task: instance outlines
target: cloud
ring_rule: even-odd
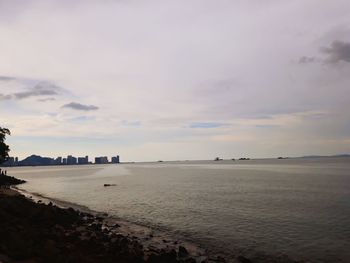
[[[301,64],[307,64],[316,62],[317,60],[315,57],[303,56],[299,59],[298,63]]]
[[[39,102],[55,101],[56,99],[52,97],[48,98],[38,99]]]
[[[79,117],[75,117],[68,120],[75,122],[80,122],[80,123],[84,122],[91,121],[95,120],[95,117],[91,116],[77,116]]]
[[[39,83],[25,91],[22,91],[9,94],[0,94],[0,100],[20,100],[25,99],[30,97],[47,96],[52,96],[59,95],[62,89],[54,84],[47,82],[39,82]]]
[[[141,122],[137,120],[135,121],[122,120],[121,123],[122,126],[129,127],[137,127],[141,126]]]
[[[13,96],[16,99],[24,99],[30,97],[36,96],[51,95],[56,95],[60,94],[57,92],[61,89],[59,87],[53,84],[44,82],[40,82],[42,83],[39,83],[31,89],[32,90],[22,92],[14,93]]]
[[[341,62],[341,61],[350,63],[350,43],[348,42],[340,41],[336,40],[338,41],[333,41],[330,46],[331,47],[325,47],[321,49],[322,52],[328,55],[328,57],[325,62],[332,63],[336,63]]]
[[[11,95],[5,95],[0,93],[0,101],[4,100],[8,100],[11,99]]]
[[[269,124],[257,124],[259,125],[255,125],[255,127],[260,128],[274,128],[279,127],[279,125]]]
[[[322,64],[338,50],[331,45],[335,39],[350,42],[348,29],[338,32],[337,26],[349,24],[348,0],[330,1],[284,1],[270,0],[263,4],[259,0],[247,1],[215,1],[211,0],[173,1],[156,0],[146,1],[77,1],[73,4],[67,1],[28,1],[24,4],[17,1],[5,1],[0,10],[1,59],[0,84],[0,122],[9,127],[17,134],[39,136],[43,134],[57,139],[73,133],[77,137],[97,136],[110,140],[116,135],[121,142],[101,144],[101,152],[90,145],[89,140],[83,139],[81,149],[99,154],[110,148],[112,153],[127,138],[134,146],[149,143],[149,137],[168,142],[192,135],[194,139],[185,147],[193,157],[204,158],[213,152],[209,140],[203,136],[218,136],[223,142],[218,151],[244,152],[266,156],[278,154],[271,146],[280,140],[284,152],[295,154],[300,152],[301,141],[313,142],[316,137],[326,133],[331,138],[341,138],[338,134],[349,133],[348,127],[344,128],[350,108],[348,68],[330,69]],[[164,151],[169,143],[159,146],[159,158],[156,149],[132,148],[121,155],[131,159],[164,158],[165,151],[176,159],[175,151],[182,157],[183,147]],[[31,89],[41,80],[48,80],[70,90],[55,91],[61,95],[39,95],[43,92]],[[39,151],[41,146],[50,152],[53,148],[41,143],[33,143],[28,139],[26,147],[21,143],[13,143],[14,154],[29,151]],[[295,113],[316,110],[330,111],[330,116],[300,116]],[[70,105],[62,110],[61,106],[71,102],[101,106],[97,111]],[[250,145],[240,144],[243,134],[257,140]],[[320,148],[308,144],[302,147],[320,154]],[[70,121],[81,114],[96,117],[86,122],[83,117]],[[64,151],[70,150],[62,138],[60,146]],[[273,130],[265,125],[281,125]],[[213,146],[220,147],[216,140]],[[326,46],[326,52],[319,49]],[[247,19],[247,14],[255,19]],[[53,97],[57,101],[47,101]],[[229,148],[226,141],[232,142]]]
[[[225,126],[227,125],[223,123],[207,122],[197,122],[190,124],[189,128],[216,128],[224,126]]]
[[[8,76],[0,76],[0,81],[9,81],[16,80],[16,78]]]
[[[64,108],[70,108],[76,110],[87,111],[98,110],[99,108],[99,107],[92,105],[86,105],[75,102],[71,102],[71,103],[66,104],[61,107]]]

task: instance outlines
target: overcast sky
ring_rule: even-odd
[[[350,0],[284,0],[197,0],[33,1],[0,1],[0,126],[10,128],[13,134],[8,140],[12,150],[10,154],[23,158],[33,153],[45,156],[86,155],[120,155],[123,161],[198,159],[212,159],[217,156],[224,158],[294,156],[312,154],[350,153]]]

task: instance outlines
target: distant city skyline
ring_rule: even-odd
[[[7,166],[19,166],[42,165],[78,165],[93,164],[97,164],[120,163],[120,155],[112,156],[109,161],[107,156],[94,157],[94,162],[89,161],[89,156],[80,157],[76,157],[72,155],[67,155],[67,157],[57,156],[59,157],[52,157],[42,156],[33,154],[21,160],[17,157],[10,156],[8,160],[2,165]]]
[[[91,1],[73,1],[15,0],[0,2],[0,126],[9,128],[13,134],[6,139],[11,148],[11,155],[23,158],[31,154],[63,156],[73,152],[77,156],[112,156],[116,151],[123,157],[123,161],[133,161],[213,159],[217,156],[227,159],[245,156],[252,158],[285,156],[326,155],[350,152],[350,90],[349,83],[350,61],[350,0],[321,1],[317,0],[272,1],[212,0]]]

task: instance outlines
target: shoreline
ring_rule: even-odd
[[[177,240],[163,239],[158,236],[150,229],[143,228],[135,229],[135,225],[131,226],[110,217],[106,214],[102,213],[93,214],[72,208],[62,208],[50,201],[46,204],[40,200],[36,201],[31,198],[24,196],[17,188],[1,188],[0,193],[0,227],[0,262],[16,262],[20,260],[30,260],[27,262],[44,262],[48,259],[52,262],[189,262],[228,262],[222,257],[210,257],[202,250],[192,247],[188,243]],[[66,255],[69,260],[63,259],[61,255]],[[92,255],[90,250],[95,251]],[[36,242],[41,243],[39,247]],[[18,218],[19,214],[23,214]]]
[[[249,259],[241,255],[230,257],[217,253],[211,253],[201,248],[197,244],[184,240],[175,239],[163,232],[110,216],[106,213],[91,210],[86,207],[29,193],[16,187],[0,189],[0,217],[3,218],[4,207],[2,202],[6,199],[13,204],[10,208],[14,214],[7,222],[16,222],[16,216],[22,212],[22,224],[17,222],[12,228],[8,225],[3,227],[4,221],[0,220],[0,263],[27,262],[111,262],[184,263],[258,263],[262,262],[277,263],[301,263],[305,261],[295,261],[287,257],[274,257],[265,254],[253,259]],[[14,245],[16,253],[10,252],[3,249],[9,235],[13,235]],[[36,214],[36,219],[42,223],[34,227],[30,224],[34,223],[31,217],[27,218],[32,212],[31,210],[37,210],[41,212]],[[37,246],[32,247],[27,245],[33,243],[32,239],[42,243],[42,248]],[[61,258],[68,253],[69,260]],[[17,229],[24,231],[25,233],[16,233]],[[23,236],[27,236],[28,240],[22,240]],[[38,253],[43,249],[45,254]],[[48,222],[51,228],[47,227]],[[27,252],[33,249],[32,253]],[[53,229],[53,234],[49,234]]]
[[[47,197],[37,193],[31,193],[12,185],[6,184],[4,188],[0,186],[0,263],[10,262],[18,262],[24,259],[28,262],[47,262],[48,258],[51,262],[151,262],[164,262],[211,263],[217,262],[248,263],[299,263],[312,261],[295,261],[285,255],[274,256],[263,253],[246,257],[239,252],[232,254],[223,249],[222,251],[203,245],[204,249],[194,241],[187,241],[184,236],[176,236],[161,230],[131,222],[103,212],[92,210],[85,206]],[[33,245],[33,243],[40,242],[45,249],[46,242],[51,243],[48,256],[40,253],[40,246]],[[72,257],[68,261],[62,259],[62,255],[68,254]],[[11,252],[6,241],[10,235],[10,246],[15,250]],[[91,251],[86,251],[87,248],[95,250],[95,254],[91,255]],[[78,255],[84,254],[83,259],[76,260]],[[54,228],[54,233],[50,235],[50,228]],[[56,257],[61,259],[57,261],[52,261]],[[56,251],[56,256],[53,256],[52,251]],[[28,240],[22,240],[23,235]],[[34,212],[35,220],[31,217]],[[85,253],[91,257],[87,259]],[[39,254],[39,259],[35,258]],[[44,256],[46,260],[42,260]]]
[[[204,259],[208,256],[206,251],[194,242],[187,240],[181,236],[175,236],[163,230],[153,228],[149,226],[136,223],[127,220],[113,215],[111,215],[106,212],[93,210],[85,206],[79,204],[52,198],[36,193],[27,192],[26,190],[18,188],[17,186],[13,186],[12,189],[23,195],[27,198],[37,203],[38,202],[47,205],[51,203],[63,209],[67,209],[72,208],[81,212],[93,215],[96,218],[102,219],[103,223],[107,225],[119,225],[118,230],[121,235],[136,237],[145,245],[154,246],[160,248],[164,248],[165,245],[171,246],[171,244],[185,247],[188,251],[190,255]],[[215,256],[223,257],[220,254]]]

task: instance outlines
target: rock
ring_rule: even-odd
[[[85,231],[86,231],[86,227],[84,226],[78,226],[76,229],[76,231],[80,232]]]
[[[6,186],[22,184],[26,182],[26,181],[15,178],[16,177],[8,176],[6,175],[1,173],[0,176],[0,186]]]
[[[180,258],[183,258],[188,256],[189,254],[186,248],[182,246],[179,246],[178,255]]]
[[[174,263],[178,262],[177,259],[176,251],[173,249],[169,251],[162,249],[159,253],[155,254],[151,254],[147,262],[154,263]]]
[[[238,263],[252,263],[252,261],[248,259],[243,256],[238,256],[237,259]]]
[[[185,263],[196,263],[197,261],[193,258],[189,258],[185,260]]]
[[[116,186],[116,184],[104,184],[104,187]]]
[[[147,247],[149,248],[148,249],[150,252],[157,253],[157,254],[161,252],[160,251],[159,248],[156,247],[152,245],[151,245]]]
[[[221,256],[217,256],[216,261],[219,262],[226,263],[227,262],[225,258]]]
[[[97,223],[93,223],[92,225],[91,223],[91,227],[90,225],[91,229],[92,229],[96,231],[99,230],[101,230],[102,224]]]

